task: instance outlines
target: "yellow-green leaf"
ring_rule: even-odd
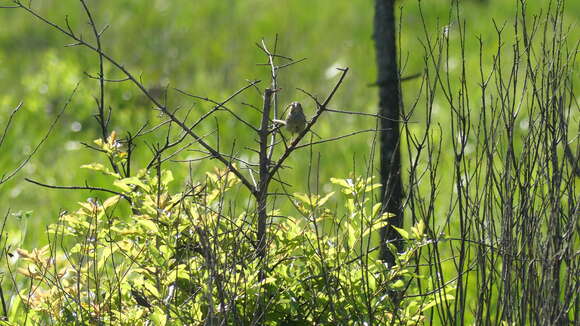
[[[436,295],[434,300],[431,301],[420,310],[423,312],[424,312],[429,309],[430,309],[436,305],[440,304],[447,301],[451,301],[455,299],[453,295],[449,294],[446,294],[442,296],[440,295]]]
[[[377,204],[373,205],[372,212],[371,216],[377,216],[378,213],[382,205],[380,204],[382,203],[375,203]]]
[[[143,220],[139,220],[137,223],[142,226],[146,229],[154,233],[156,233],[158,232],[158,228],[154,221],[149,220],[141,219]]]
[[[330,197],[334,195],[334,192],[331,192],[329,193],[325,196],[319,199],[318,203],[316,203],[320,206],[324,205],[330,198]]]
[[[415,226],[411,228],[412,231],[416,238],[416,239],[420,239],[423,238],[425,228],[425,224],[423,220],[420,220]]]
[[[404,288],[405,286],[405,282],[403,280],[399,279],[400,280],[397,280],[390,285],[390,288],[396,290],[400,290]]]
[[[352,179],[346,179],[332,178],[329,180],[333,183],[346,188],[351,188],[353,185]]]
[[[162,184],[165,185],[169,184],[170,182],[174,180],[174,178],[172,172],[169,170],[165,170],[161,173],[162,177]]]
[[[403,239],[407,240],[410,239],[409,233],[405,230],[401,228],[398,228],[394,226],[391,227],[396,230],[403,238]]]
[[[105,200],[105,201],[103,204],[103,208],[106,209],[118,203],[121,197],[120,195],[115,195]]]
[[[305,194],[301,193],[294,193],[293,196],[299,200],[309,205],[310,205],[311,201],[309,197]]]
[[[152,283],[148,282],[144,282],[143,285],[155,298],[159,298],[159,293],[157,290],[157,289]]]
[[[88,169],[104,173],[105,174],[113,176],[119,179],[122,177],[119,174],[112,171],[106,167],[102,164],[98,163],[93,163],[89,164],[81,165],[81,169],[82,168]]]
[[[115,187],[116,186],[127,192],[132,191],[132,185],[137,186],[148,192],[150,188],[150,187],[142,182],[139,178],[135,177],[130,177],[125,179],[117,180],[114,183]]]

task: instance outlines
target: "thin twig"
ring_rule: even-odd
[[[256,193],[256,189],[248,179],[244,175],[216,150],[195,133],[169,110],[166,106],[162,104],[156,99],[152,95],[136,77],[123,65],[118,62],[100,49],[88,43],[78,36],[68,27],[68,30],[48,20],[29,7],[24,6],[19,0],[13,0],[16,4],[36,18],[54,28],[77,42],[81,45],[95,52],[96,52],[127,76],[127,77],[162,113],[166,115],[194,139],[198,141],[200,145],[207,149],[213,156],[221,162],[233,173],[238,177],[243,185],[252,193]]]
[[[28,157],[21,162],[18,167],[16,167],[12,172],[3,175],[0,179],[0,184],[4,183],[9,180],[13,177],[29,162],[39,149],[44,143],[52,132],[57,122],[58,122],[72,100],[77,90],[80,83],[77,83],[74,89],[62,109],[58,114],[51,124],[47,132],[41,140],[35,147],[32,152],[28,156]]]
[[[1,147],[4,141],[6,135],[11,125],[13,119],[16,113],[22,108],[23,104],[23,102],[20,102],[17,106],[17,107],[13,109],[10,115],[7,123],[5,127],[2,135],[0,138],[0,147]]]
[[[39,182],[29,178],[25,178],[25,180],[31,183],[44,187],[52,189],[76,190],[83,190],[98,191],[105,192],[120,196],[126,200],[130,203],[132,203],[131,198],[124,194],[119,192],[104,188],[98,187],[88,186],[63,186],[51,185]]]

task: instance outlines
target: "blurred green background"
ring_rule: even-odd
[[[255,44],[263,39],[272,47],[275,35],[279,36],[278,53],[297,59],[308,59],[280,72],[280,105],[297,100],[303,102],[309,117],[313,112],[312,102],[295,88],[302,88],[323,99],[337,80],[335,67],[349,67],[350,71],[344,84],[331,104],[333,109],[375,113],[377,109],[377,89],[369,86],[374,80],[376,73],[372,35],[373,1],[251,0],[190,0],[112,1],[88,1],[99,27],[109,26],[102,38],[105,51],[142,79],[146,87],[169,86],[168,103],[171,108],[191,109],[192,118],[199,116],[211,108],[210,104],[188,98],[174,91],[173,87],[198,95],[221,101],[251,80],[260,79],[261,90],[269,85],[269,68],[258,64],[267,60]],[[11,213],[8,219],[9,241],[15,245],[37,246],[45,242],[44,230],[47,224],[55,221],[61,209],[76,209],[76,202],[98,194],[82,191],[49,190],[27,183],[25,177],[56,185],[76,185],[109,186],[111,179],[77,167],[94,161],[105,163],[100,154],[82,147],[81,142],[90,143],[100,135],[95,118],[98,83],[84,74],[98,74],[97,56],[81,47],[64,47],[72,41],[24,11],[16,9],[0,9],[0,126],[3,130],[11,111],[22,101],[24,106],[17,115],[0,150],[0,173],[10,173],[39,142],[77,84],[79,89],[54,131],[29,164],[12,180],[0,186],[0,214]],[[454,14],[450,15],[450,1],[440,0],[422,1],[422,8],[427,24],[422,26],[417,0],[397,1],[397,16],[400,21],[400,58],[403,77],[424,71],[424,35],[434,37],[448,25],[452,49],[457,50],[459,36]],[[461,13],[466,25],[466,67],[473,77],[472,86],[477,86],[480,62],[478,36],[483,40],[483,59],[490,67],[498,42],[493,22],[512,28],[517,1],[494,0],[484,3],[477,1],[461,1]],[[313,168],[319,166],[320,191],[330,190],[329,178],[364,173],[371,157],[372,134],[367,133],[315,147]],[[152,125],[162,121],[134,86],[127,82],[107,84],[106,105],[114,111],[110,127],[123,137],[128,132],[135,133],[147,120]],[[219,125],[221,150],[230,151],[234,138],[242,157],[255,160],[255,156],[243,146],[255,146],[255,136],[233,118],[221,112],[214,120],[210,119],[198,129],[200,134],[214,133]],[[74,0],[33,1],[33,8],[54,22],[64,26],[66,16],[75,31],[92,40],[91,32],[79,2]],[[375,128],[375,120],[365,117],[327,114],[314,129],[321,137],[332,137],[358,130]],[[303,150],[287,162],[292,168],[283,170],[282,175],[292,186],[289,191],[307,192],[310,152]],[[261,106],[260,94],[253,88],[234,99],[228,107],[258,124],[258,115],[242,102]],[[198,178],[218,163],[207,161],[192,164],[192,170],[185,163],[167,163],[179,180],[175,184],[177,190],[190,172]],[[148,146],[163,141],[163,133],[154,133],[138,144],[134,170],[145,166],[150,153]],[[403,102],[407,105],[418,98],[419,78],[402,84]],[[577,25],[580,21],[580,1],[567,1],[566,24]],[[436,101],[434,118],[445,126],[450,112]],[[411,127],[420,132],[424,105],[419,104]],[[544,1],[529,1],[529,15],[540,14]],[[455,61],[451,60],[449,70],[452,79],[460,73],[459,51]],[[112,79],[124,78],[111,64],[106,64],[106,77]],[[179,158],[200,157],[199,153],[185,152]],[[449,163],[449,157],[442,157],[442,172]],[[11,1],[1,1],[0,5],[9,5]],[[479,99],[473,98],[475,108]]]

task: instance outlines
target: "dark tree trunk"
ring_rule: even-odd
[[[403,196],[402,182],[400,173],[401,167],[399,145],[399,132],[400,108],[399,79],[396,51],[396,35],[394,11],[394,0],[375,0],[374,35],[378,73],[377,84],[379,88],[379,113],[381,117],[380,155],[381,163],[380,169],[382,188],[382,211],[396,214],[390,220],[391,224],[398,227],[403,227],[403,212],[401,203]],[[381,258],[390,265],[394,264],[394,258],[387,246],[386,242],[392,242],[400,249],[402,245],[399,234],[391,226],[381,229]]]

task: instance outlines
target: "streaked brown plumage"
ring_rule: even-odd
[[[274,120],[274,122],[280,123],[286,126],[286,128],[290,133],[294,134],[299,133],[304,130],[307,121],[301,105],[299,102],[292,102],[289,106],[289,111],[286,117],[286,120]]]

